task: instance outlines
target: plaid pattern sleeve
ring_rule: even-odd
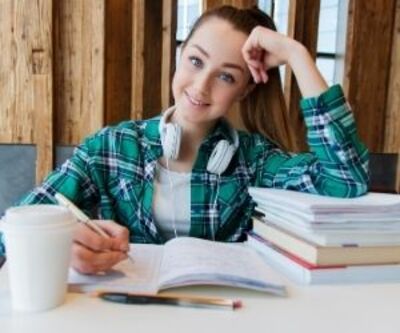
[[[339,85],[335,85],[319,96],[301,100],[300,105],[302,109],[307,129],[307,138],[310,149],[310,153],[291,154],[285,153],[275,147],[260,136],[255,136],[253,144],[256,150],[254,165],[256,171],[255,186],[275,187],[339,197],[354,197],[367,193],[369,176],[368,167],[368,151],[358,137],[353,115]]]
[[[76,148],[72,157],[61,166],[48,175],[43,183],[24,196],[16,205],[43,204],[57,204],[53,194],[60,192],[77,204],[89,215],[93,217],[93,213],[94,209],[97,205],[97,192],[96,187],[91,179],[89,167],[89,157],[88,157],[90,142],[93,138],[88,138],[83,144]],[[0,233],[0,255],[5,253],[4,241],[2,233]]]
[[[98,201],[97,189],[93,182],[90,170],[89,156],[90,144],[94,137],[89,137],[85,142],[76,148],[72,157],[61,166],[48,175],[44,182],[21,199],[18,205],[39,204],[53,204],[57,203],[54,197],[56,192],[60,192],[77,204],[90,216]]]

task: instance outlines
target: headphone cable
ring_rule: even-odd
[[[169,158],[166,158],[166,160],[167,174],[170,187],[172,200],[173,208],[172,210],[173,214],[173,227],[175,238],[179,238],[178,237],[176,226],[176,221],[175,208],[176,210],[175,199],[173,193],[173,184],[170,173],[169,164]]]

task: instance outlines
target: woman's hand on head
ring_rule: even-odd
[[[270,29],[261,26],[257,26],[252,31],[245,43],[242,49],[243,56],[256,83],[262,82],[266,83],[268,79],[267,71],[272,68],[289,63],[290,59],[297,48],[304,48],[300,43],[284,35]]]
[[[87,274],[92,274],[110,269],[119,262],[127,258],[126,252],[129,250],[129,234],[128,229],[112,221],[97,220],[92,222],[94,222],[104,230],[110,237],[106,238],[100,235],[84,224],[79,224],[74,235],[74,240],[72,248],[72,255],[71,264],[73,268],[82,273]]]

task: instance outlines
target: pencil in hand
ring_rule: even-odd
[[[103,230],[83,212],[72,202],[63,195],[60,193],[56,193],[55,196],[54,196],[58,203],[63,206],[69,209],[73,215],[77,218],[78,222],[80,222],[84,224],[90,228],[101,236],[108,239],[111,238],[107,233]],[[132,257],[127,252],[128,259],[133,263],[134,263],[134,261]]]

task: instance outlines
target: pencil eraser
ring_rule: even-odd
[[[234,301],[233,304],[233,309],[237,309],[242,308],[242,301],[238,300],[236,301]]]

